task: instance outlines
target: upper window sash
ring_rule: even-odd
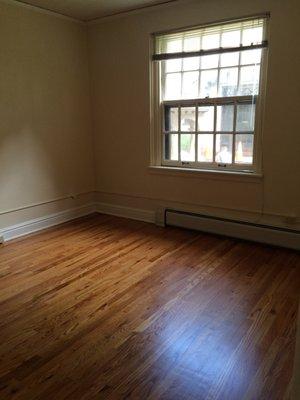
[[[228,23],[194,29],[180,32],[165,34],[159,34],[155,35],[155,49],[152,59],[156,61],[180,58],[193,57],[206,55],[217,54],[263,48],[269,46],[265,36],[265,27],[266,17],[232,23]]]

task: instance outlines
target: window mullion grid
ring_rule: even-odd
[[[166,154],[166,148],[165,143],[166,139],[165,134],[166,136],[165,132],[162,136],[162,157],[161,157],[163,162],[165,161],[166,157],[165,158]]]
[[[237,109],[237,101],[234,102],[234,107],[233,124],[233,129],[232,146],[232,164],[235,164],[235,152],[236,146],[235,148],[236,136],[236,127]]]
[[[216,162],[215,160],[216,156],[216,140],[217,120],[217,105],[218,104],[214,103],[214,122],[213,139],[213,164],[217,163]]]
[[[160,86],[161,86],[159,92],[159,99],[160,105],[164,98],[165,96],[166,80],[167,75],[166,70],[166,62],[162,62],[161,64],[160,62],[160,80],[159,78]],[[163,130],[165,130],[165,109],[164,104],[162,108],[162,113],[161,118]]]
[[[218,60],[217,77],[217,98],[219,94],[219,84],[220,76],[221,60],[221,54],[218,54]],[[223,28],[220,34],[219,41],[219,47],[221,47],[223,31]]]
[[[195,110],[196,114],[195,116],[196,120],[195,133],[195,162],[197,165],[198,161],[198,133],[199,129],[198,124],[198,104],[196,104]],[[202,71],[202,59],[203,58],[199,57],[199,64],[198,83],[198,97],[200,98],[201,79]],[[199,39],[200,43],[200,51],[202,48],[203,35],[201,34]]]
[[[180,164],[181,160],[181,106],[179,106],[178,109],[178,140],[178,161]]]
[[[198,104],[196,104],[195,109],[195,114],[196,112],[195,119],[195,161],[197,164],[198,160],[198,150],[197,152],[198,146],[198,129],[199,131],[198,124]]]
[[[180,79],[181,83],[181,87],[180,94],[182,99],[183,95],[183,66],[184,60],[185,59],[181,58],[181,66],[180,75],[181,73]],[[184,35],[181,40],[182,42],[182,52],[184,49]]]
[[[242,52],[240,50],[239,52],[238,69],[237,87],[236,96],[238,96],[239,92],[240,84],[241,68],[241,56]],[[242,37],[243,27],[240,32],[240,43],[242,43]]]
[[[181,59],[180,72],[181,76],[180,80],[181,88],[181,100],[174,101],[174,107],[178,107],[178,132],[163,132],[168,134],[175,133],[178,135],[178,161],[171,162],[173,164],[182,165],[181,158],[182,158],[181,149],[181,137],[182,133],[181,126],[181,117],[182,107],[189,106],[195,107],[195,133],[194,147],[195,162],[190,164],[202,165],[209,164],[213,168],[220,167],[216,161],[216,134],[227,133],[232,134],[232,162],[230,167],[237,168],[240,166],[236,163],[236,154],[237,132],[237,118],[237,111],[238,104],[245,101],[247,104],[249,96],[239,96],[239,92],[241,81],[241,68],[245,66],[252,66],[261,65],[261,62],[242,65],[242,52],[239,50],[238,61],[238,67],[236,95],[230,98],[218,98],[220,82],[220,73],[222,68],[221,58],[221,54],[218,55],[216,98],[201,99],[200,96],[203,60],[201,56],[199,57],[198,78],[198,99],[188,99],[189,105],[183,98],[183,81],[184,67],[184,58]],[[205,105],[207,100],[214,108],[214,127],[213,131],[208,133],[213,134],[213,158],[212,162],[204,163],[200,162],[198,153],[199,133],[199,105]],[[233,132],[217,132],[217,105],[228,104],[231,99],[234,107],[233,114]],[[167,74],[166,71],[161,71],[162,79],[159,81],[163,89],[166,83],[165,80]],[[240,40],[241,44],[244,36],[244,27],[241,25],[240,36]],[[221,48],[222,39],[224,32],[222,28],[219,38],[219,45]],[[248,132],[241,132],[244,134],[250,134],[255,138],[255,130]],[[200,44],[200,50],[202,47],[203,38],[201,34],[199,38]],[[165,140],[163,140],[164,147],[163,148],[163,160],[165,155]],[[251,96],[251,104],[255,103],[255,96]],[[182,37],[182,49],[184,49],[184,37]],[[162,63],[163,69],[165,69],[164,63]],[[252,106],[256,109],[256,103]],[[253,148],[253,150],[253,160],[255,153]],[[168,102],[172,104],[172,100]],[[208,68],[213,70],[215,68]]]
[[[216,164],[215,158],[216,156],[216,134],[217,106],[215,100],[213,104],[214,108],[214,129],[212,133],[213,135],[213,156],[212,165]],[[220,72],[221,62],[221,56],[219,53],[218,58],[217,77],[217,85],[216,89],[217,95],[218,97],[219,89]],[[221,46],[222,34],[221,32],[219,39],[219,46]],[[200,77],[199,75],[199,98],[200,96]],[[202,65],[200,60],[200,69]],[[201,35],[201,39],[202,41],[202,37]],[[200,71],[202,71],[201,68]],[[201,56],[200,59],[201,61]]]
[[[207,99],[203,102],[196,99],[194,100],[188,100],[188,104],[187,104],[181,100],[169,101],[166,103],[170,105],[178,108],[178,131],[162,132],[165,134],[170,134],[174,133],[178,135],[178,162],[173,161],[178,165],[182,165],[181,156],[181,137],[182,133],[188,133],[186,132],[182,132],[181,127],[181,116],[182,108],[187,106],[195,108],[195,131],[190,133],[195,135],[195,146],[194,151],[195,157],[195,161],[186,163],[189,164],[199,165],[203,166],[203,163],[199,163],[197,150],[198,146],[199,122],[198,115],[199,117],[199,104],[211,104],[214,108],[213,132],[206,132],[213,135],[213,158],[212,162],[207,162],[213,167],[220,167],[216,161],[216,134],[228,134],[232,135],[232,161],[231,165],[233,169],[236,166],[235,161],[236,156],[235,152],[236,138],[237,130],[236,132],[237,112],[237,106],[241,103],[248,103],[253,102],[253,97],[249,96],[243,96],[241,100],[238,95],[233,98],[221,98]],[[234,108],[233,123],[233,131],[227,131],[217,132],[217,105],[233,104]],[[246,133],[254,135],[254,131],[243,132],[245,135]],[[164,110],[162,115],[165,115]],[[162,142],[165,146],[165,141]]]
[[[199,66],[198,83],[198,97],[200,98],[201,79],[202,73],[202,57],[199,57]],[[203,37],[201,34],[200,39],[200,51],[202,48],[202,41]]]
[[[162,135],[162,139],[160,141],[160,149],[161,153],[160,155],[160,159],[161,159],[163,163],[165,159],[165,117],[166,119],[165,112],[165,107],[162,103],[160,106],[161,116],[160,114],[160,119],[161,129],[163,133]],[[165,77],[165,74],[164,75]]]

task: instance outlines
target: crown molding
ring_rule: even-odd
[[[43,14],[58,18],[81,25],[86,26],[88,22],[74,18],[45,8],[36,6],[29,4],[25,1],[17,0],[0,0],[2,4],[3,3],[13,6],[20,7],[37,12]]]
[[[157,4],[150,5],[141,7],[126,11],[119,12],[105,16],[100,17],[93,19],[87,20],[86,23],[89,26],[97,25],[103,23],[109,22],[109,21],[126,17],[132,15],[139,14],[147,12],[158,9],[162,9],[167,8],[175,4],[178,4],[186,2],[188,0],[169,0],[164,2]]]
[[[37,12],[79,24],[83,26],[90,26],[99,24],[104,23],[108,21],[146,12],[155,9],[161,9],[169,7],[176,3],[182,3],[188,0],[168,0],[158,4],[148,5],[132,9],[127,11],[117,12],[113,14],[86,20],[77,19],[64,14],[41,7],[29,4],[24,0],[0,0],[0,2],[8,4],[13,6],[17,6],[21,7]]]

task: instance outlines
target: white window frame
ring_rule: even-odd
[[[183,100],[172,100],[162,101],[161,86],[161,63],[152,61],[151,57],[154,51],[156,33],[151,36],[150,55],[150,94],[151,98],[150,123],[150,167],[163,167],[183,170],[228,172],[259,175],[262,175],[262,138],[263,112],[265,100],[267,63],[267,54],[268,48],[262,49],[260,68],[259,86],[258,95],[254,96],[243,96],[189,99]],[[192,106],[218,104],[231,104],[244,101],[250,101],[250,99],[255,101],[255,116],[253,138],[253,164],[234,164],[234,158],[235,150],[233,151],[232,164],[222,164],[214,161],[210,163],[194,161],[173,161],[164,159],[164,105],[185,106]],[[236,134],[247,134],[247,132],[235,132],[236,115],[236,108],[235,106],[234,119],[234,131],[228,133],[233,134],[233,150],[235,145],[234,139]],[[264,27],[264,38],[268,41],[268,19],[266,19]],[[198,114],[196,111],[196,128],[195,132],[185,132],[195,134],[197,139],[197,135],[205,132],[197,132],[197,122]],[[211,24],[201,25],[201,27],[224,24],[224,21]],[[226,22],[237,22],[245,19],[230,20]],[[215,146],[215,134],[220,132],[208,132],[214,134],[214,148]],[[195,147],[195,152],[197,153],[197,141]],[[180,28],[179,32],[188,28]],[[190,26],[189,30],[196,29]],[[180,132],[175,133],[180,137]],[[228,132],[221,132],[226,134]]]

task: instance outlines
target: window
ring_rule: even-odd
[[[156,165],[171,166],[189,168],[235,170],[252,172],[257,170],[258,132],[258,106],[261,95],[261,71],[264,49],[268,46],[265,37],[265,18],[252,19],[172,33],[154,35],[155,49],[153,57],[154,80],[157,84],[155,109],[157,124],[155,131],[156,141],[154,158]]]

